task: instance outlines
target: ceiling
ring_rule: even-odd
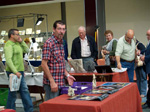
[[[0,8],[14,7],[18,6],[31,5],[43,4],[50,3],[62,2],[73,1],[79,1],[77,0],[1,0],[0,3]]]

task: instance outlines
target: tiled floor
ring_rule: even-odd
[[[146,97],[142,98],[142,103],[143,105],[146,101]],[[150,112],[150,109],[143,109],[143,112]]]

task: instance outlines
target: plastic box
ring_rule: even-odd
[[[6,88],[0,88],[0,106],[6,106],[7,102],[8,94],[8,90],[10,89]]]
[[[75,94],[81,94],[88,90],[92,89],[92,82],[74,82],[72,86],[71,86],[74,90]],[[68,94],[68,90],[69,86],[65,86],[61,87],[61,94]]]

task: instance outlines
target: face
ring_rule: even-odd
[[[82,28],[78,30],[79,36],[82,40],[83,38],[84,40],[86,33],[84,30],[84,28],[83,30]]]
[[[134,34],[126,34],[125,37],[125,39],[127,42],[131,42],[132,38],[133,40]]]
[[[63,37],[66,31],[65,25],[57,24],[56,30],[54,27],[53,29],[54,35],[59,39],[63,39]]]
[[[22,40],[19,34],[19,31],[14,31],[14,35],[13,33],[11,36],[14,42],[20,42]]]
[[[106,39],[107,41],[111,41],[113,37],[111,34],[112,33],[108,33],[107,35],[106,33]]]
[[[150,40],[150,30],[148,30],[146,34],[148,41]]]

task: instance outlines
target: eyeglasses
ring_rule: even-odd
[[[66,29],[64,28],[55,28],[60,31],[63,30],[61,31],[66,31]]]
[[[18,34],[12,34],[14,35],[21,36]]]
[[[146,34],[146,36],[150,36],[150,34]]]

